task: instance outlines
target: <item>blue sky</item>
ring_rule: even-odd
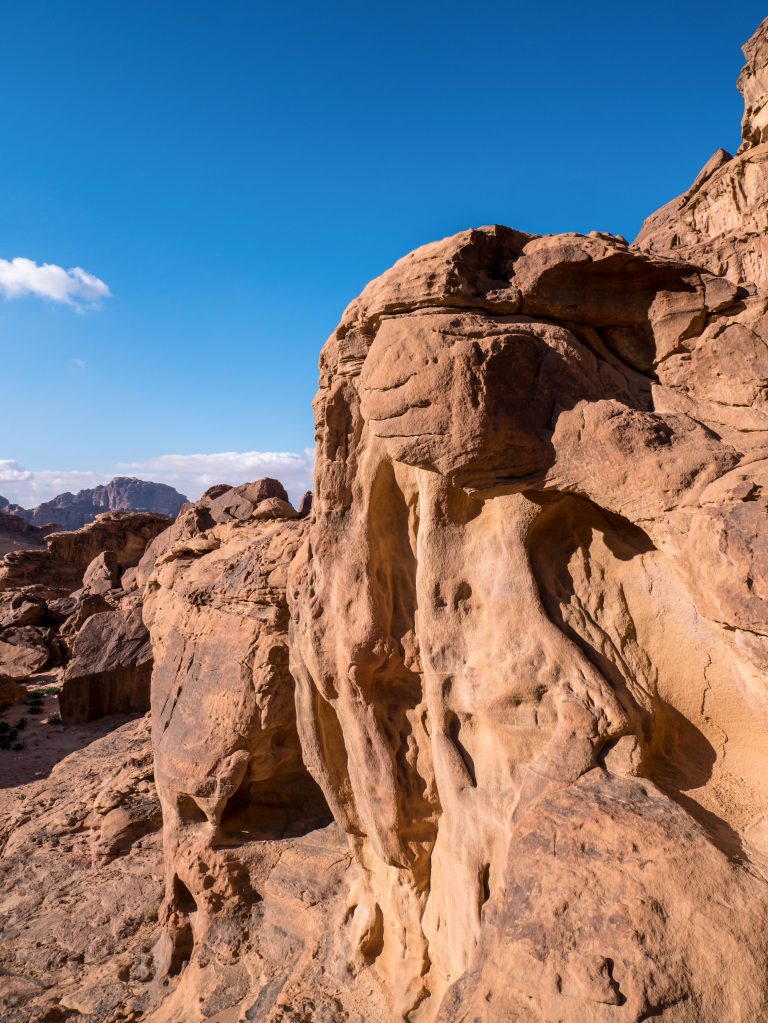
[[[522,3],[264,4],[242,0],[120,3],[43,1],[4,5],[0,42],[0,259],[82,268],[108,287],[110,295],[70,292],[70,303],[32,296],[0,296],[0,492],[28,503],[123,472],[177,482],[192,495],[210,480],[241,480],[277,471],[297,493],[308,480],[318,352],[345,307],[367,282],[412,248],[470,226],[498,222],[536,232],[607,230],[633,238],[646,214],[686,188],[716,147],[738,148],[742,104],[734,82],[744,61],[740,49],[767,11],[756,2]]]

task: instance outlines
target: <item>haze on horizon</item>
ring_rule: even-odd
[[[6,156],[0,167],[0,328],[2,419],[0,494],[26,506],[124,474],[169,483],[193,499],[211,483],[277,475],[294,496],[311,485],[313,453],[312,411],[319,350],[347,303],[374,277],[414,247],[472,226],[497,222],[535,232],[606,230],[633,238],[646,215],[688,187],[717,145],[738,148],[740,47],[765,16],[762,4],[652,3],[623,11],[602,0],[585,9],[561,2],[536,5],[486,4],[430,3],[363,9],[345,2],[320,8],[303,2],[286,9],[240,1],[215,10],[201,2],[138,4],[129,9],[85,0],[74,7],[47,1],[7,7],[0,47],[0,95]]]

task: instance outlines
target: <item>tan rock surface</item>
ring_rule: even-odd
[[[0,639],[0,679],[16,681],[22,680],[41,669],[49,659],[48,649],[43,646],[29,646],[25,644],[7,642]]]
[[[594,1005],[616,994],[605,964],[571,985],[567,1012],[547,994],[551,973],[531,970],[518,1001],[508,991],[505,937],[487,945],[485,920],[504,918],[520,884],[515,849],[552,799],[590,773],[606,804],[606,843],[635,827],[612,802],[625,778],[644,777],[687,870],[669,871],[658,915],[671,914],[686,885],[707,885],[753,906],[754,917],[722,916],[722,954],[744,942],[745,957],[711,994],[705,937],[697,945],[682,923],[666,935],[648,922],[642,955],[630,944],[633,906],[619,903],[624,958],[601,953],[632,972],[621,1018],[634,1020],[675,992],[670,1020],[719,1020],[722,1005],[746,1023],[763,1003],[767,980],[758,965],[766,947],[751,932],[768,907],[768,887],[747,852],[749,830],[768,816],[765,603],[764,395],[754,384],[739,339],[767,329],[761,301],[740,300],[734,285],[686,265],[646,256],[607,236],[535,238],[493,226],[419,249],[365,289],[324,349],[316,414],[319,441],[314,520],[291,575],[292,660],[304,757],[355,851],[358,874],[351,882],[346,954],[354,970],[369,962],[389,981],[397,1012],[410,1019],[433,1019],[445,990],[467,972],[490,984],[502,1009],[482,1018],[536,1019],[601,1020]],[[536,910],[548,942],[552,905],[562,880],[557,872]],[[473,1019],[477,1007],[452,990],[443,1017]],[[580,871],[577,843],[552,870]],[[666,972],[663,991],[654,987],[658,962]],[[751,1004],[738,998],[746,982],[753,986]],[[725,344],[742,358],[720,361]],[[574,910],[573,934],[588,925]]]
[[[737,82],[746,106],[742,125],[743,143],[735,158],[721,148],[717,150],[685,194],[671,201],[647,219],[635,243],[641,249],[704,266],[738,284],[753,285],[765,296],[768,290],[768,22],[766,18],[744,48],[747,63]]]
[[[33,585],[49,591],[51,596],[61,596],[71,593],[82,584],[83,575],[91,562],[107,549],[112,552],[122,570],[137,565],[149,543],[169,526],[171,519],[162,515],[146,512],[108,512],[97,516],[94,521],[74,531],[49,533],[43,538],[47,549],[12,550],[0,560],[0,591],[15,589]]]
[[[77,531],[46,535],[46,550],[13,551],[0,561],[0,677],[24,680],[38,672],[56,667],[68,660],[60,709],[67,723],[88,721],[100,716],[148,710],[152,660],[148,635],[141,619],[141,594],[135,590],[127,599],[119,581],[136,568],[147,546],[169,526],[169,519],[151,512],[106,513]]]
[[[0,1014],[5,1023],[40,1023],[44,1020],[75,1019],[87,1023],[132,1019],[151,1003],[149,956],[157,925],[156,916],[162,889],[159,804],[154,790],[148,722],[141,718],[103,736],[103,727],[91,726],[85,747],[64,757],[43,780],[17,779],[13,785],[0,787]],[[133,834],[123,832],[123,842],[116,842],[112,821],[120,811],[133,816]],[[21,754],[2,753],[2,757],[28,758],[28,751]]]
[[[744,145],[737,158],[717,153],[687,196],[650,218],[636,246],[605,234],[536,236],[497,226],[469,230],[408,254],[353,301],[321,354],[315,494],[296,513],[276,480],[212,488],[134,558],[92,567],[88,584],[124,579],[127,591],[84,592],[65,608],[17,576],[13,596],[0,602],[5,637],[30,644],[42,629],[34,601],[71,622],[76,663],[116,670],[126,649],[125,616],[143,615],[151,642],[153,780],[142,722],[124,727],[64,761],[34,793],[42,806],[7,819],[1,995],[11,1022],[148,1018],[155,1023],[393,1023],[643,1023],[757,1023],[768,1016],[768,380],[763,163],[768,24],[746,46]],[[87,915],[92,929],[79,965],[59,904]],[[21,869],[51,870],[53,897],[38,893]],[[155,784],[163,821],[163,863],[159,862]],[[66,879],[49,846],[71,853]],[[148,891],[147,910],[139,920],[135,904]]]
[[[182,976],[177,989],[155,1019],[183,1023],[212,1018],[227,1008],[256,1020],[384,1020],[383,1000],[375,978],[348,979],[334,960],[331,921],[343,917],[349,854],[339,829],[327,826],[331,818],[321,792],[303,765],[296,726],[293,681],[288,671],[286,572],[307,527],[270,480],[212,495],[183,512],[174,527],[149,550],[142,571],[155,558],[145,591],[144,615],[151,634],[155,660],[152,688],[153,736],[158,788],[163,806],[166,886],[160,917],[164,932],[155,949],[155,966],[162,977]]]
[[[143,712],[148,709],[152,671],[152,651],[148,633],[143,623],[141,595],[133,595],[124,598],[117,608],[95,613],[88,617],[75,636],[72,648],[72,657],[63,674],[60,701],[62,719],[68,723],[82,722],[117,713]]]

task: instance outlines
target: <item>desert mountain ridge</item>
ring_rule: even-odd
[[[745,46],[743,146],[735,156],[718,151],[688,192],[649,217],[634,245],[607,233],[536,235],[497,225],[467,230],[410,252],[353,299],[322,350],[315,410],[317,453],[314,494],[295,509],[278,480],[214,487],[171,519],[150,511],[112,511],[0,560],[0,877],[0,1007],[7,1023],[344,1023],[757,1023],[768,1018],[768,289],[763,251],[768,203],[768,18]]]
[[[66,491],[32,509],[26,509],[0,496],[0,512],[16,515],[32,525],[39,526],[55,525],[58,529],[73,530],[93,521],[97,514],[116,511],[146,511],[175,517],[188,499],[169,485],[147,481],[133,477],[116,476],[107,484],[81,490],[75,494]]]

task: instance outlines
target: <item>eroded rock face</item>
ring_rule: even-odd
[[[213,487],[125,568],[116,553],[89,564],[81,591],[62,602],[28,589],[0,602],[3,643],[29,646],[58,614],[82,667],[110,657],[110,642],[131,615],[143,655],[153,654],[152,733],[157,794],[163,811],[164,892],[153,934],[121,916],[118,984],[103,956],[88,981],[65,954],[57,981],[65,997],[44,990],[42,946],[29,909],[41,910],[26,887],[2,967],[15,983],[13,1009],[26,1005],[98,1019],[142,1014],[156,1023],[215,1021],[417,1023],[643,1023],[754,1023],[768,1017],[768,545],[768,284],[762,264],[765,24],[746,48],[744,147],[736,159],[717,154],[688,195],[650,219],[636,247],[605,234],[539,237],[497,226],[468,231],[413,252],[363,291],[323,350],[316,413],[318,444],[316,492],[296,513],[277,481]],[[92,816],[74,799],[48,828],[73,847],[89,831],[89,856],[110,870],[151,842],[158,816],[145,756],[100,783]],[[25,856],[42,838],[35,813],[11,815],[7,848]]]
[[[594,1020],[642,1016],[655,1006],[674,1005],[674,1020],[742,1019],[764,1007],[766,882],[739,865],[756,824],[768,816],[764,567],[766,405],[744,337],[760,338],[766,329],[763,302],[703,270],[639,253],[607,235],[534,237],[497,227],[469,231],[414,252],[364,290],[323,350],[317,407],[318,457],[313,523],[290,576],[291,658],[304,758],[350,839],[357,865],[345,938],[352,970],[372,963],[390,981],[395,1013],[409,1019],[433,1019],[447,989],[441,1019]],[[664,933],[689,883],[728,892],[755,915],[719,918],[724,962],[744,937],[744,951],[713,994],[705,930],[694,936],[684,919]],[[680,859],[657,859],[660,883],[638,878],[637,901],[652,889],[659,907],[642,919],[640,946],[631,936],[636,906],[621,894],[622,850],[647,811]],[[606,809],[594,829],[601,865],[585,865],[575,836],[560,844],[546,814],[560,814],[577,831],[593,819],[596,804]],[[614,898],[591,908],[572,893],[603,873]],[[595,936],[558,991],[572,946],[590,927]],[[532,847],[555,848],[546,887]],[[754,992],[749,1008],[738,999],[746,985]]]
[[[51,526],[45,527],[34,527],[17,515],[4,512],[0,504],[0,558],[13,550],[23,550],[31,548],[44,548],[44,537],[55,529]]]
[[[157,908],[162,893],[161,814],[154,786],[148,719],[124,722],[108,734],[94,730],[86,747],[76,750],[55,766],[48,777],[9,789],[5,778],[0,789],[0,1016],[5,1023],[40,1023],[44,1020],[78,1019],[90,1022],[135,1018],[158,998],[151,986],[151,949],[157,925]]]
[[[247,977],[246,964],[266,935],[260,925],[266,880],[281,855],[281,846],[326,826],[332,819],[320,790],[303,764],[296,726],[293,681],[288,670],[286,572],[306,531],[276,481],[260,481],[207,497],[184,512],[166,536],[159,538],[140,567],[143,573],[155,558],[145,590],[144,617],[150,631],[155,661],[152,688],[153,739],[157,782],[165,820],[166,895],[161,914],[165,933],[155,953],[160,972],[172,977],[184,970],[183,987],[167,1009],[169,1019],[197,1020],[198,999],[206,1001],[236,960],[243,959],[228,1004],[246,1004],[251,980],[240,990]],[[336,833],[317,837],[319,863],[336,864],[326,881],[339,889],[338,862],[346,855]],[[270,1009],[284,982],[279,972],[273,976],[273,997],[264,1004]],[[307,882],[311,887],[317,867],[307,852]],[[308,918],[306,940],[311,940],[315,926]],[[206,971],[201,966],[212,957],[218,966]]]
[[[62,720],[68,723],[85,722],[112,714],[142,713],[148,709],[152,671],[152,648],[142,618],[141,595],[131,595],[122,599],[117,607],[97,611],[89,615],[74,636],[71,659],[64,672],[59,700]]]
[[[98,515],[94,521],[79,529],[69,532],[47,532],[43,539],[46,548],[13,549],[0,560],[0,592],[32,586],[52,597],[67,595],[82,585],[83,576],[90,563],[103,552],[110,550],[121,572],[137,565],[148,545],[169,526],[171,521],[167,516],[143,512],[121,512]]]
[[[747,63],[737,82],[746,104],[742,126],[743,143],[735,157],[719,148],[702,170],[689,190],[660,209],[647,219],[636,241],[638,248],[704,266],[736,283],[756,286],[762,294],[768,292],[768,99],[768,22],[767,18],[744,47]]]
[[[120,582],[127,572],[134,571],[147,546],[170,525],[166,516],[140,512],[136,513],[107,513],[78,531],[45,535],[46,549],[14,550],[0,561],[0,678],[21,680],[69,661],[62,680],[61,711],[65,723],[83,722],[114,713],[144,712],[148,710],[152,660],[149,638],[141,618],[141,595],[134,586],[129,597]]]

